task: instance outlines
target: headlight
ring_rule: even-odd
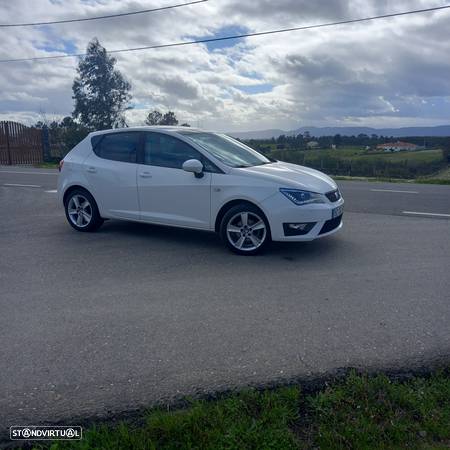
[[[325,203],[324,197],[322,194],[306,191],[294,189],[280,188],[280,192],[284,195],[290,200],[297,205],[301,205],[317,203]]]

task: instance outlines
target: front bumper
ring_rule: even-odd
[[[340,207],[345,203],[342,197],[336,202],[327,201],[327,203],[306,205],[300,206],[294,204],[281,193],[277,194],[265,200],[261,205],[267,216],[271,230],[272,240],[277,241],[309,241],[330,235],[338,231],[343,226],[342,215],[335,218],[332,217],[332,212],[335,208]],[[313,223],[315,225],[307,227],[308,231],[304,234],[290,235],[286,231],[286,224],[291,223]]]

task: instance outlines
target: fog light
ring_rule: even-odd
[[[285,236],[289,236],[304,235],[308,233],[313,228],[316,223],[317,222],[310,222],[306,223],[283,223],[283,227]]]
[[[306,223],[292,223],[288,225],[290,229],[297,230],[304,230],[305,228],[308,224]]]

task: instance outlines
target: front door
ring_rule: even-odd
[[[172,136],[161,133],[151,132],[145,132],[143,147],[143,164],[138,164],[137,179],[139,200],[142,220],[154,223],[202,229],[210,229],[210,215],[211,173],[206,171],[200,179],[193,174],[182,170],[182,164],[189,159],[198,159],[204,163],[204,157],[195,149],[186,143]]]

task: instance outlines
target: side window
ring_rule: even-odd
[[[132,163],[136,163],[137,159],[137,150],[139,145],[140,133],[136,132],[120,132],[118,133],[106,134],[94,149],[95,153],[102,158],[111,160]]]
[[[216,171],[213,165],[199,152],[188,144],[172,136],[158,133],[154,133],[146,132],[144,142],[144,164],[163,167],[181,169],[184,162],[190,159],[197,159],[202,162],[206,171]]]

